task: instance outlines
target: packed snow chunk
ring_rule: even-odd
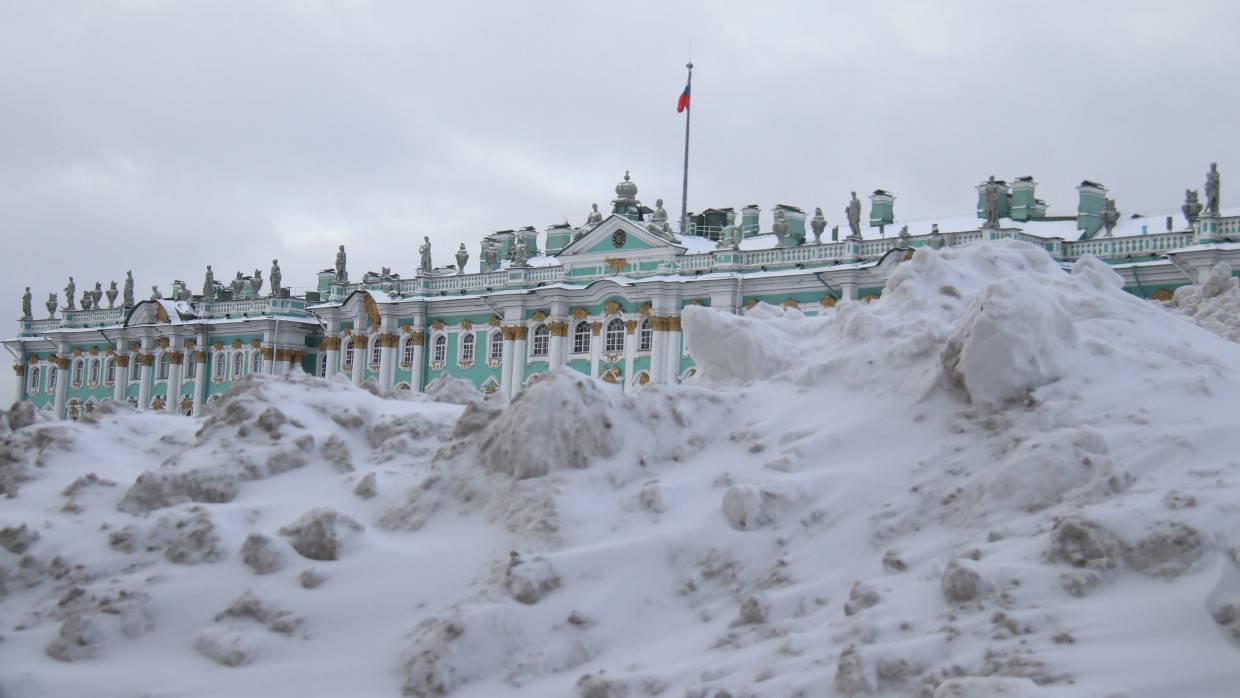
[[[454,378],[445,373],[428,383],[425,389],[425,393],[432,401],[465,406],[482,400],[483,396],[470,380]]]
[[[118,504],[116,509],[129,513],[138,514],[173,506],[188,501],[207,503],[224,503],[232,501],[237,496],[239,476],[221,468],[204,468],[181,473],[163,473],[148,471],[139,476]]]
[[[723,497],[721,504],[722,513],[733,529],[740,531],[753,530],[774,525],[807,499],[804,492],[791,486],[769,484],[767,485],[739,484],[728,488]]]
[[[39,533],[25,524],[17,526],[10,526],[0,529],[0,546],[9,552],[15,554],[25,553],[33,543],[39,540]]]
[[[1220,262],[1207,272],[1203,273],[1196,284],[1178,287],[1168,305],[1174,311],[1188,316],[1198,324],[1214,333],[1233,341],[1240,341],[1240,285],[1233,276],[1231,267],[1226,262]]]
[[[1153,529],[1135,543],[1124,548],[1124,562],[1134,570],[1156,577],[1173,578],[1181,575],[1190,569],[1203,555],[1205,543],[1203,536],[1196,529],[1181,522],[1158,522]]]
[[[804,357],[788,348],[803,345],[807,321],[800,312],[759,304],[745,316],[719,312],[702,306],[687,306],[682,310],[681,321],[686,343],[690,346],[699,375],[705,383],[722,385],[747,383],[754,380],[774,377],[803,363]]]
[[[733,625],[758,625],[766,623],[770,612],[770,603],[760,595],[752,595],[747,597],[741,602],[737,619]]]
[[[287,635],[291,635],[301,623],[302,619],[285,610],[275,608],[259,599],[251,591],[247,591],[235,599],[223,610],[215,615],[214,620],[220,622],[231,618],[252,620],[266,627],[271,631]]]
[[[1043,282],[1027,277],[1010,277],[988,285],[973,301],[951,330],[941,356],[945,376],[949,384],[962,389],[974,404],[999,404],[1024,400],[1032,390],[1057,380],[1062,376],[1068,353],[1076,344],[1078,335],[1071,316],[1053,295],[1046,293]]]
[[[876,670],[872,667],[867,667],[866,663],[858,652],[855,646],[850,646],[842,651],[838,659],[836,671],[833,681],[833,686],[836,692],[842,696],[850,697],[873,692],[877,684]]]
[[[515,480],[544,476],[553,469],[566,468],[582,469],[588,467],[592,459],[611,457],[619,451],[621,443],[614,421],[621,395],[608,391],[598,383],[572,370],[552,370],[515,398],[509,407],[484,429],[479,440],[479,457],[486,471],[511,475]],[[530,437],[537,434],[557,434],[555,439],[538,439]]]
[[[207,512],[200,507],[192,507],[186,516],[176,513],[159,518],[147,536],[147,549],[154,550],[162,548],[167,559],[177,564],[191,565],[206,562],[215,562],[222,558],[223,554],[220,548],[220,540]]]
[[[871,588],[862,584],[859,580],[854,582],[850,588],[849,595],[844,607],[845,616],[851,616],[856,614],[865,609],[870,608],[876,605],[880,602],[881,598],[880,594]]]
[[[363,477],[354,488],[354,494],[363,499],[368,499],[373,498],[376,494],[376,473],[372,472]]]
[[[1098,570],[1110,570],[1116,567],[1122,551],[1122,542],[1110,531],[1095,521],[1074,516],[1059,520],[1051,530],[1049,546],[1045,555],[1047,561],[1068,563],[1074,567]]]
[[[1122,289],[1124,279],[1107,264],[1092,255],[1086,255],[1081,257],[1073,263],[1071,273],[1073,277],[1084,281],[1097,290],[1115,289]]]
[[[242,560],[248,566],[257,574],[262,575],[277,572],[283,565],[283,556],[270,538],[261,534],[250,534],[243,543],[241,550]]]
[[[94,623],[93,617],[79,614],[74,614],[65,619],[60,628],[57,636],[46,648],[46,652],[50,657],[65,662],[73,662],[91,658],[97,655],[103,636]]]
[[[555,573],[549,562],[541,558],[535,558],[531,560],[523,560],[518,552],[512,551],[506,572],[505,586],[512,598],[523,604],[532,605],[536,603],[545,595],[560,586],[560,578]]]
[[[970,676],[949,679],[940,684],[933,694],[934,698],[1039,698],[1046,695],[1032,680],[1025,678],[987,677]]]
[[[20,401],[13,404],[7,414],[7,420],[9,428],[14,431],[30,426],[36,422],[38,414],[33,403],[28,401]]]
[[[949,603],[965,603],[977,599],[983,591],[984,583],[980,575],[958,560],[954,560],[948,564],[942,579],[942,592]]]
[[[604,671],[601,670],[594,674],[586,674],[581,676],[576,683],[579,698],[624,698],[629,695],[628,688],[624,681],[608,679]]]
[[[351,518],[328,507],[316,507],[306,512],[296,521],[280,529],[280,534],[289,538],[292,545],[297,552],[308,559],[326,561],[338,560],[346,543],[346,539],[352,534],[364,530],[360,524]]]
[[[350,472],[354,470],[348,445],[336,434],[331,434],[321,445],[321,455],[340,472]]]
[[[194,648],[202,655],[224,666],[237,667],[250,663],[255,655],[255,644],[243,631],[227,626],[211,626],[200,632],[194,642]]]

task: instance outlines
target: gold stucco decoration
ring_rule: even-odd
[[[372,328],[376,328],[380,325],[381,319],[379,308],[371,295],[367,293],[363,295],[363,303],[364,309],[367,315]]]
[[[501,325],[501,318],[493,315],[488,321],[488,325],[492,327],[497,327]]]
[[[639,374],[637,381],[639,385],[647,385],[650,381],[650,374],[644,371]]]
[[[877,294],[868,294],[864,296],[863,301],[867,303],[880,299]]]
[[[154,355],[149,353],[141,353],[137,355],[138,365],[148,367],[154,365]]]
[[[165,308],[162,304],[156,304],[155,311],[156,321],[160,323],[169,323],[170,319]]]
[[[1162,301],[1170,301],[1173,297],[1173,293],[1165,289],[1158,289],[1149,297],[1153,300]]]
[[[585,308],[579,306],[573,308],[571,312],[572,317],[577,320],[582,320],[588,317],[588,314]]]
[[[445,323],[441,320],[435,320],[431,325],[432,329],[439,331],[442,331],[445,327]]]
[[[184,353],[177,351],[171,351],[167,353],[169,363],[172,365],[181,365],[184,360]]]
[[[425,338],[425,334],[422,330],[417,330],[410,333],[411,339],[410,341],[416,345],[421,346],[424,342]]]
[[[829,308],[835,307],[838,301],[834,296],[828,294],[824,295],[820,302],[822,306]]]
[[[535,322],[541,322],[546,319],[546,315],[540,310],[537,310],[532,314],[531,319]]]
[[[473,330],[473,325],[471,321],[467,319],[463,319],[460,323],[459,322],[461,330],[468,331]]]
[[[651,304],[647,303],[639,308],[638,313],[644,317],[650,317],[652,313],[652,308]]]
[[[784,308],[795,308],[799,310],[800,306],[799,302],[794,299],[787,299],[782,304]]]
[[[604,310],[606,315],[615,315],[620,313],[621,307],[619,303],[615,301],[608,301],[604,306]]]
[[[637,320],[626,320],[625,322],[626,334],[631,335],[635,333],[637,325]]]
[[[234,339],[231,344],[232,349],[238,349],[242,348],[243,344],[240,339]]]
[[[678,316],[667,317],[667,330],[671,332],[681,332],[681,318]]]
[[[553,337],[567,337],[568,324],[565,322],[549,322],[547,325],[549,331],[549,335]]]
[[[608,258],[603,260],[611,272],[617,274],[622,273],[626,270],[627,262],[624,258]]]
[[[118,368],[127,368],[129,364],[129,359],[128,355],[121,354],[115,356],[115,363]]]
[[[263,359],[269,361],[273,359],[274,355],[274,349],[271,347],[261,347],[260,352]]]
[[[207,360],[207,355],[205,351],[198,351],[193,354],[195,362],[202,364],[205,364]],[[118,366],[119,364],[119,358],[118,360]]]
[[[601,331],[602,326],[602,322],[592,322],[590,325],[591,332],[593,336],[599,336]]]

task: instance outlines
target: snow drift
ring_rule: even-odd
[[[302,376],[244,381],[203,421],[115,408],[81,423],[48,423],[20,407],[0,418],[0,485],[8,498],[0,512],[0,694],[5,696],[260,695],[527,696],[737,698],[744,696],[1216,696],[1229,694],[1240,677],[1240,512],[1235,483],[1240,475],[1240,351],[1206,301],[1238,293],[1229,279],[1177,295],[1179,314],[1126,294],[1107,265],[1086,257],[1066,272],[1039,249],[1018,243],[988,243],[941,251],[920,250],[897,269],[882,300],[843,303],[819,318],[763,305],[740,317],[688,306],[681,320],[700,372],[690,386],[649,386],[633,395],[567,371],[552,371],[506,405],[442,381],[426,396],[397,399]]]

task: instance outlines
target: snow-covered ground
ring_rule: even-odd
[[[1020,243],[978,244],[937,252],[923,248],[896,271],[882,300],[844,304],[820,317],[760,306],[743,318],[689,306],[681,320],[701,372],[691,386],[650,386],[633,396],[570,372],[553,372],[505,406],[447,382],[425,397],[397,399],[302,376],[250,379],[201,421],[111,407],[80,423],[48,423],[21,409],[6,415],[0,459],[0,696],[530,696],[736,698],[744,696],[1228,696],[1240,681],[1240,346],[1213,333],[1228,327],[1202,300],[1240,294],[1231,278],[1176,295],[1185,315],[1126,294],[1107,265],[1086,257],[1067,275],[1043,252]]]

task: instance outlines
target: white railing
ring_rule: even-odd
[[[1194,235],[1189,232],[1175,232],[1118,238],[1109,238],[1081,241],[1063,242],[1064,258],[1075,259],[1087,254],[1103,258],[1113,258],[1128,255],[1155,255],[1192,244]]]
[[[538,267],[529,269],[526,273],[526,280],[532,282],[558,281],[566,277],[566,269],[562,266],[552,266],[548,267]]]
[[[107,309],[77,310],[66,310],[62,313],[63,317],[62,326],[77,326],[103,324],[114,324],[123,320],[125,315],[125,308],[109,308]]]
[[[300,299],[271,297],[265,298],[237,300],[217,301],[206,303],[201,302],[194,305],[195,314],[200,317],[222,317],[228,315],[260,314],[300,310],[304,302]]]
[[[53,318],[48,319],[34,320],[26,320],[22,321],[23,334],[39,334],[60,328],[62,323],[61,319]]]

